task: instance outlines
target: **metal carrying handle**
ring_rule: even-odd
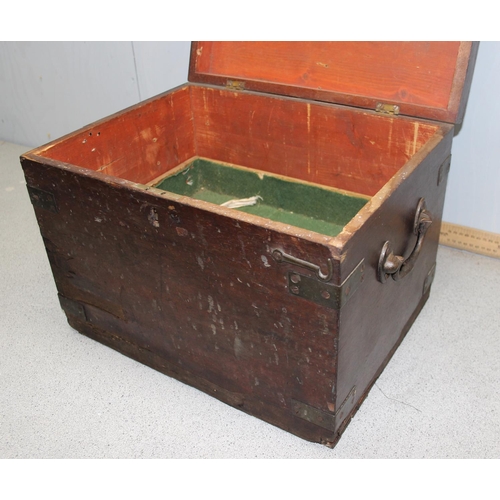
[[[390,241],[385,242],[379,258],[377,278],[380,282],[384,284],[390,275],[396,281],[401,279],[411,272],[420,253],[426,232],[432,223],[432,215],[426,208],[425,199],[421,198],[418,203],[414,221],[413,232],[417,237],[417,241],[413,250],[407,259],[401,256],[394,255]]]
[[[285,262],[293,264],[310,270],[315,272],[318,278],[326,282],[330,281],[333,275],[333,264],[331,259],[328,259],[327,264],[328,272],[324,273],[319,266],[310,262],[294,257],[283,252],[280,250],[276,249],[272,251],[273,258],[279,263]]]

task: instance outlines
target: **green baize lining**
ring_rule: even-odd
[[[247,198],[258,195],[262,198],[255,205],[235,208],[237,210],[326,235],[335,236],[339,234],[344,226],[355,216],[368,200],[360,196],[350,195],[306,183],[240,167],[234,167],[199,158],[183,169],[161,180],[155,187],[167,191],[205,201],[219,205],[233,199]]]

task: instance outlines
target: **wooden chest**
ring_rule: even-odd
[[[468,42],[400,42],[378,43],[316,42],[193,42],[189,83],[141,103],[23,155],[21,161],[63,309],[72,328],[162,372],[194,386],[223,401],[305,439],[333,447],[429,297],[434,270],[454,126],[462,119],[478,45]]]

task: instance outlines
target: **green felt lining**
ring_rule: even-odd
[[[155,187],[167,191],[220,205],[228,200],[246,198],[258,195],[262,198],[256,205],[234,209],[334,237],[341,232],[343,227],[355,216],[368,200],[362,196],[349,195],[313,185],[239,167],[233,167],[198,158],[183,169],[161,180]]]

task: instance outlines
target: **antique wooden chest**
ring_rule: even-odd
[[[384,43],[310,42],[193,42],[188,83],[95,123],[23,155],[21,161],[63,309],[72,328],[162,372],[194,386],[235,407],[308,440],[334,446],[428,298],[433,277],[454,126],[462,119],[478,45],[468,42],[388,42]]]

